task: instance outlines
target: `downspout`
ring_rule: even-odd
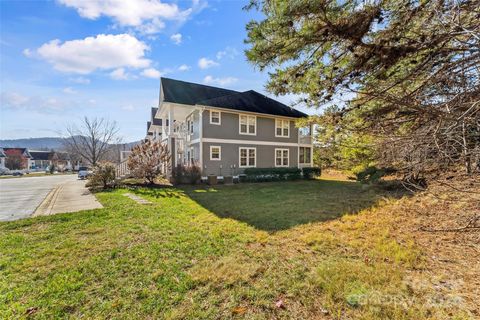
[[[200,110],[199,119],[199,156],[200,168],[203,176],[204,169],[203,164],[203,113],[205,109],[205,107],[200,107],[199,110]]]

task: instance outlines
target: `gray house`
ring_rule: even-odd
[[[147,125],[147,139],[159,140],[167,144],[172,156],[172,167],[180,164],[187,165],[198,165],[202,170],[202,175],[237,175],[242,173],[245,168],[254,167],[312,167],[312,146],[311,127],[299,128],[295,127],[295,121],[307,115],[252,90],[241,92],[165,78],[161,78],[159,106],[151,109],[151,118]]]

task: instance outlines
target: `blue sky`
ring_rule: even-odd
[[[59,135],[68,123],[77,122],[84,116],[109,118],[118,122],[123,139],[127,142],[143,138],[150,107],[158,105],[159,75],[172,78],[240,90],[253,89],[263,93],[268,74],[257,71],[247,62],[244,54],[246,33],[245,26],[249,20],[259,18],[259,13],[241,10],[247,1],[204,1],[200,0],[169,2],[157,0],[58,0],[54,1],[1,1],[0,84],[1,139],[53,136]],[[283,96],[280,101],[287,103],[292,99]]]

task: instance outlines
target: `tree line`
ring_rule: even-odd
[[[445,172],[471,175],[480,171],[480,1],[401,1],[397,0],[369,1],[286,0],[272,1],[252,0],[246,10],[259,10],[265,15],[263,19],[249,22],[246,54],[252,65],[269,72],[268,91],[278,95],[293,93],[301,97],[296,103],[323,110],[319,116],[311,117],[309,121],[318,125],[318,135],[324,163],[339,161],[342,165],[354,167],[373,163],[378,166],[393,168],[404,175],[405,179],[415,180]]]

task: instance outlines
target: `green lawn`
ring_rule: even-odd
[[[419,289],[414,290],[404,281],[412,271],[422,267],[421,253],[408,238],[394,238],[389,229],[395,218],[371,207],[386,208],[397,200],[380,201],[380,196],[351,182],[321,180],[217,187],[213,189],[188,187],[181,189],[141,189],[134,192],[152,201],[153,205],[140,205],[124,196],[125,189],[96,194],[106,208],[89,211],[28,219],[0,224],[0,319],[31,317],[41,319],[64,318],[174,319],[227,318],[270,319],[274,318],[297,319],[317,318],[340,319],[436,319],[447,314],[462,316],[461,311],[450,308],[446,310],[425,304],[427,294]],[[409,304],[399,304],[377,299],[379,296],[398,299]],[[356,215],[345,214],[362,210]]]
[[[187,195],[208,210],[222,218],[232,218],[246,223],[260,230],[273,231],[288,229],[294,226],[311,222],[325,221],[338,218],[345,214],[357,212],[362,209],[370,207],[380,199],[381,195],[372,190],[363,188],[361,184],[349,181],[342,181],[324,180],[320,183],[308,181],[300,181],[285,183],[273,183],[243,184],[231,186],[219,186],[212,188],[187,187],[183,188]]]

